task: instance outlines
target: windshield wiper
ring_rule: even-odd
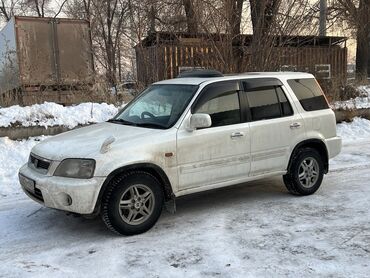
[[[118,118],[119,119],[110,119],[106,122],[117,123],[125,125],[131,125],[136,126],[136,123],[135,123],[128,121]]]
[[[168,126],[158,123],[136,123],[136,126],[141,127],[155,128],[166,129],[167,127]]]
[[[141,127],[155,128],[166,129],[167,127],[168,126],[158,123],[138,123],[132,122],[118,118],[116,119],[110,119],[106,122],[116,123],[125,125],[129,125]]]

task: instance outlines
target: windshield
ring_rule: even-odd
[[[166,129],[174,125],[194,95],[198,87],[197,85],[183,85],[163,84],[161,85],[153,85],[147,88],[145,91],[141,93],[139,97],[130,103],[115,117],[109,121],[113,122],[130,125],[153,128],[159,128]]]

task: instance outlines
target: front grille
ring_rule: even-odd
[[[38,160],[37,165],[37,166],[35,167],[44,169],[48,170],[50,165],[50,162],[42,161],[43,160]]]
[[[31,153],[30,156],[29,161],[29,165],[36,170],[42,173],[46,174],[50,166],[51,162],[48,160],[37,156]]]

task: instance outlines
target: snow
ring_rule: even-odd
[[[360,93],[360,96],[355,98],[343,101],[337,101],[331,104],[332,109],[337,110],[347,110],[362,109],[366,109],[370,108],[370,85],[365,85],[367,86],[358,86],[357,88]]]
[[[58,126],[56,125],[66,126],[70,128],[74,128],[78,125],[83,125],[91,123],[102,122],[112,118],[124,105],[116,107],[112,104],[100,103],[84,103],[74,106],[63,106],[59,104],[49,102],[45,102],[42,104],[37,104],[30,106],[22,107],[18,105],[5,108],[0,108],[0,127],[6,127],[14,125],[29,126]]]
[[[360,140],[366,139],[370,140],[370,121],[366,119],[357,117],[355,118],[354,118],[352,122],[348,123],[344,122],[339,124],[337,124],[337,134],[342,137],[344,144]]]
[[[42,136],[20,141],[13,141],[6,137],[0,137],[0,200],[1,202],[1,197],[5,197],[9,195],[15,194],[17,195],[22,193],[18,185],[18,170],[23,164],[27,162],[31,148],[40,141],[48,137],[44,136]]]
[[[370,140],[370,121],[366,119],[360,118],[354,118],[351,123],[344,123],[337,124],[337,134],[343,138],[342,146],[343,150],[339,155],[330,161],[330,170],[336,170],[351,167],[362,167],[367,165],[370,166],[370,148],[369,144]]]
[[[370,108],[370,97],[356,97],[356,98],[344,101],[337,101],[332,104],[331,107],[336,110],[347,110],[362,109],[366,109]]]
[[[177,211],[174,215],[164,212],[153,229],[141,235],[130,237],[119,237],[109,232],[100,219],[87,219],[63,212],[45,208],[30,200],[20,191],[16,175],[17,168],[27,160],[29,149],[43,137],[20,141],[12,141],[6,138],[0,138],[0,277],[122,277],[335,277],[367,277],[370,270],[370,212],[369,208],[370,196],[370,136],[370,121],[357,118],[351,123],[344,123],[337,125],[338,134],[343,137],[343,149],[341,154],[331,161],[331,171],[325,177],[322,186],[315,195],[304,197],[295,197],[287,193],[280,177],[271,178],[222,189],[184,197],[177,200]]]

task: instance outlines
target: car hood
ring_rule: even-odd
[[[39,156],[47,159],[60,161],[66,158],[93,158],[99,153],[104,142],[106,142],[108,138],[112,139],[113,136],[115,141],[111,144],[126,144],[144,137],[145,137],[154,135],[164,130],[137,127],[106,122],[76,129],[49,138],[36,145],[31,152]]]

